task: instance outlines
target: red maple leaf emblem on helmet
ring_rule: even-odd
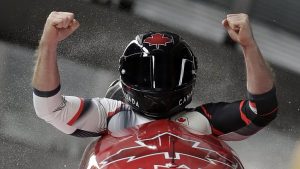
[[[173,43],[173,39],[172,39],[168,37],[164,36],[165,35],[160,33],[156,33],[152,35],[150,36],[152,37],[149,37],[145,39],[144,39],[143,43],[148,43],[150,47],[151,46],[155,45],[157,49],[158,49],[160,45],[166,46],[169,43]]]

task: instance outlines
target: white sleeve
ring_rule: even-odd
[[[106,123],[99,123],[100,119],[100,114],[99,110],[96,105],[95,99],[89,100],[89,105],[85,104],[86,100],[78,97],[72,96],[62,96],[60,91],[53,96],[49,97],[40,97],[33,93],[33,100],[34,106],[37,116],[49,123],[61,131],[67,134],[72,134],[78,129],[96,133],[100,132],[106,128]],[[105,122],[106,116],[101,118]],[[101,115],[105,115],[106,113],[102,111]]]
[[[49,123],[61,131],[67,134],[73,134],[76,136],[96,136],[100,134],[107,129],[107,120],[115,114],[120,111],[121,108],[124,107],[122,102],[114,100],[104,98],[84,99],[78,97],[72,96],[62,96],[59,90],[55,95],[48,97],[39,96],[33,93],[33,98],[34,106],[37,116]]]

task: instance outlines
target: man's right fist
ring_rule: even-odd
[[[74,19],[74,15],[73,13],[65,12],[55,12],[55,11],[50,13],[45,24],[43,34],[41,40],[41,41],[50,45],[57,45],[58,42],[63,40],[73,33],[79,26],[79,22],[78,21]]]
[[[253,37],[252,31],[248,15],[246,14],[241,13],[239,14],[229,14],[222,22],[223,26],[227,29],[229,35],[232,39],[233,40],[238,43],[244,47],[256,46],[255,41]]]

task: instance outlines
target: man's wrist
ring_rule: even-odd
[[[258,46],[255,40],[254,40],[250,42],[245,45],[242,45],[243,50],[257,50]]]
[[[44,49],[52,51],[56,51],[58,44],[58,42],[45,40],[42,38],[39,42],[39,49]]]
[[[49,40],[42,37],[39,42],[40,45],[49,46],[53,46],[54,47],[58,45],[58,41],[53,40]]]
[[[245,58],[246,57],[249,55],[253,55],[254,53],[258,53],[256,54],[260,55],[260,51],[258,46],[256,42],[254,40],[253,42],[248,44],[249,45],[243,46],[242,47]]]

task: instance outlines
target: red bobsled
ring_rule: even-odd
[[[116,132],[109,133],[90,144],[87,148],[82,159],[80,169],[156,169],[174,168],[183,169],[244,169],[240,161],[231,148],[224,142],[211,135],[204,135],[188,128],[175,122],[167,120],[157,120],[132,128],[126,129]]]

